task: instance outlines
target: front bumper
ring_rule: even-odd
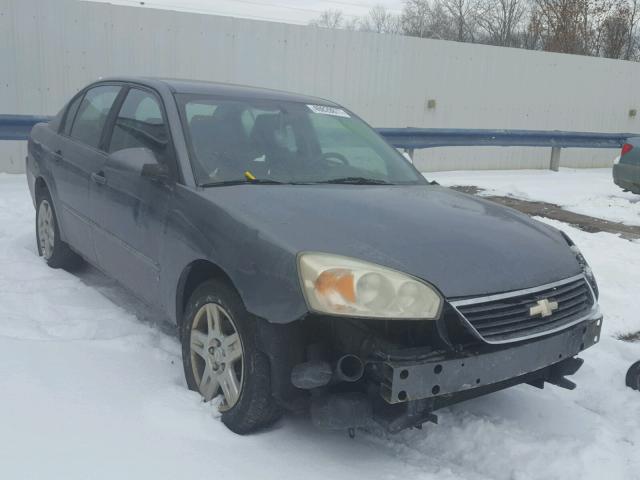
[[[501,384],[509,380],[524,377],[571,358],[599,341],[602,324],[602,316],[596,307],[586,320],[559,333],[529,341],[512,344],[507,347],[454,355],[441,355],[418,362],[408,361],[385,361],[382,367],[381,397],[389,404],[395,404],[424,399],[441,400],[476,389],[480,392],[490,390],[493,384],[499,390]]]

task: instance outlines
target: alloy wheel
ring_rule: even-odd
[[[55,242],[55,233],[53,212],[48,200],[42,200],[39,207],[38,214],[38,239],[41,252],[45,259],[49,260],[53,254]]]
[[[242,343],[232,316],[220,305],[216,303],[207,303],[201,307],[196,314],[193,322],[190,336],[191,364],[198,388],[205,401],[211,400],[221,392],[224,398],[219,407],[219,411],[225,411],[233,407],[239,399],[242,391],[244,368]]]

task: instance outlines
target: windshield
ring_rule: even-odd
[[[194,169],[199,185],[206,186],[239,183],[344,183],[367,184],[426,184],[425,180],[406,159],[361,120],[343,109],[324,105],[310,105],[294,102],[267,101],[250,99],[233,99],[196,95],[176,95],[180,109]]]

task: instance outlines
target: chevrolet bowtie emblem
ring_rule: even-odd
[[[558,309],[558,302],[554,301],[550,301],[547,299],[537,300],[537,304],[529,308],[529,313],[531,317],[539,315],[542,317],[546,317],[551,316],[554,310]]]

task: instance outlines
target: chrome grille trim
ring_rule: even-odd
[[[599,312],[595,295],[585,276],[581,274],[566,279],[535,287],[505,293],[448,301],[468,328],[478,339],[490,344],[506,344],[538,337],[564,330],[593,316]],[[561,308],[555,316],[543,317],[532,317],[528,315],[528,303],[535,301],[535,294],[551,290],[545,297],[564,297],[561,301]],[[502,300],[516,300],[514,304],[491,305],[492,302],[498,302]],[[475,323],[465,315],[465,307],[476,306],[472,312],[467,312],[468,317],[475,316]],[[556,323],[566,318],[570,320],[560,324]],[[551,324],[547,330],[543,328],[545,324]],[[482,322],[489,324],[483,326]]]

